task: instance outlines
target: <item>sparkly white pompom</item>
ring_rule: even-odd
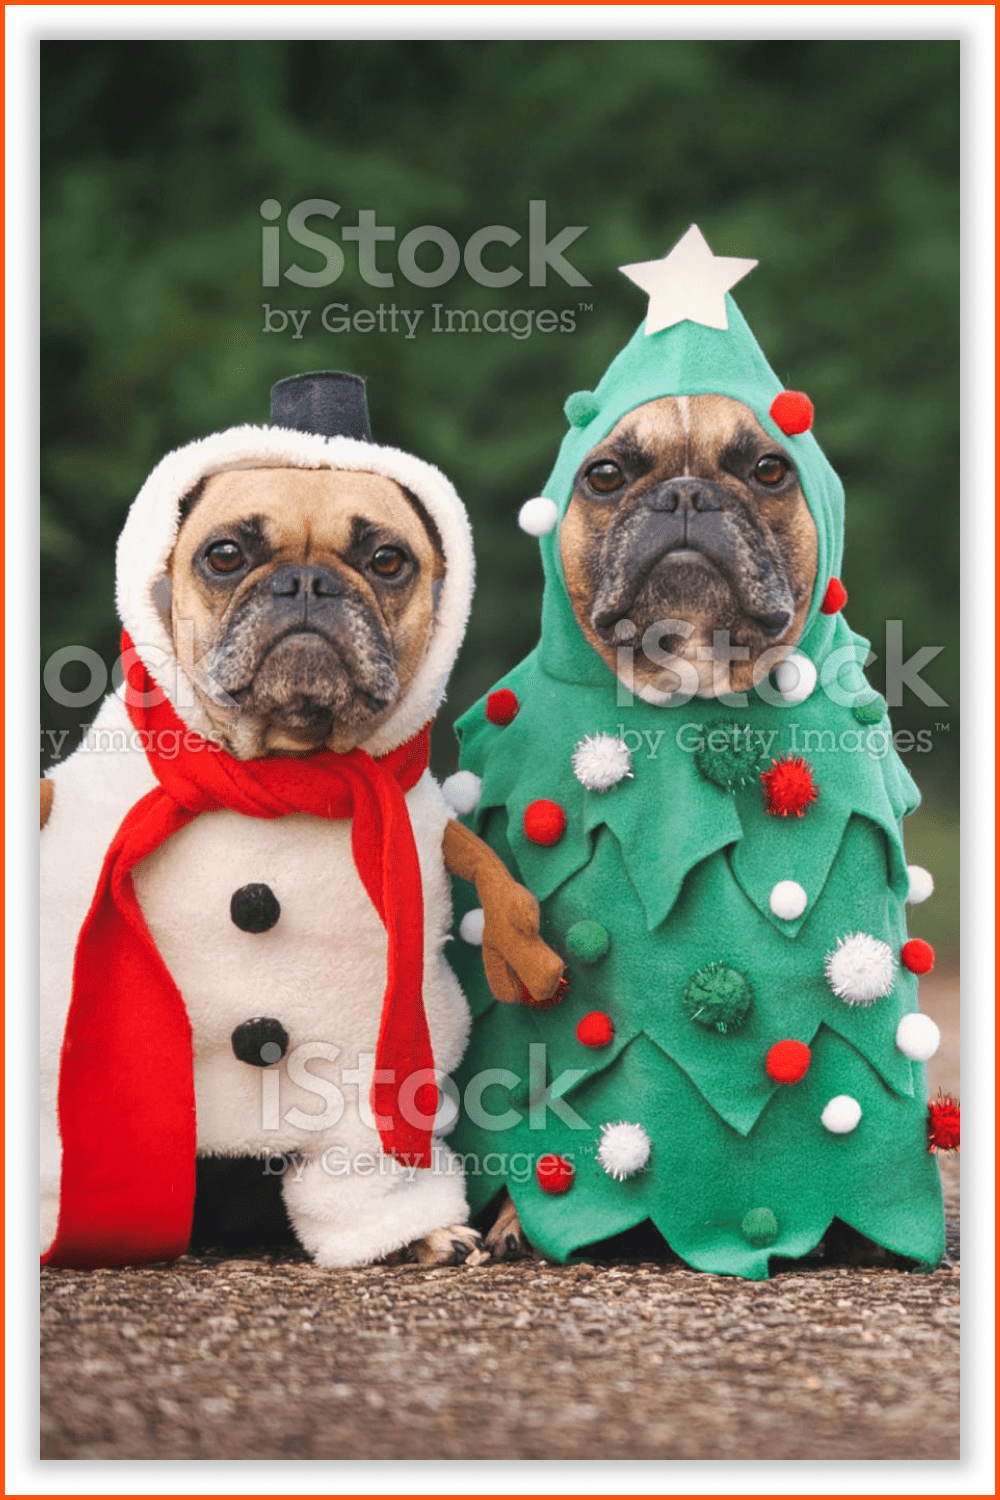
[[[928,899],[934,890],[934,880],[929,871],[919,865],[907,865],[907,871],[909,878],[909,890],[905,900],[910,904],[919,904]]]
[[[556,504],[548,497],[536,497],[525,502],[521,507],[518,514],[518,524],[526,534],[536,537],[541,537],[553,531],[558,521],[558,510]]]
[[[609,789],[624,779],[632,776],[630,751],[622,739],[609,733],[599,733],[592,736],[587,736],[576,746],[572,760],[573,771],[579,782],[588,790],[601,792]]]
[[[473,945],[481,946],[483,942],[484,928],[484,911],[480,908],[470,910],[464,915],[459,924],[459,934],[464,941]]]
[[[927,1015],[916,1011],[905,1016],[900,1020],[896,1033],[896,1046],[911,1061],[926,1062],[936,1054],[940,1045],[941,1033],[935,1022]]]
[[[441,787],[442,792],[454,811],[460,815],[471,813],[478,803],[481,787],[481,778],[470,771],[460,770],[445,779]]]
[[[798,882],[791,880],[784,880],[775,884],[770,894],[769,902],[771,910],[778,918],[789,921],[794,920],[801,916],[806,909],[808,900],[806,891]]]
[[[646,1166],[651,1152],[651,1140],[644,1128],[636,1123],[623,1121],[616,1123],[609,1123],[601,1127],[601,1138],[597,1153],[597,1160],[607,1174],[620,1181],[637,1173]]]
[[[848,1004],[866,1006],[889,994],[893,987],[895,972],[895,960],[891,949],[887,944],[868,934],[858,932],[839,938],[837,948],[826,956],[825,969],[827,980],[833,993]]]
[[[856,1128],[862,1117],[861,1107],[857,1100],[847,1095],[839,1095],[830,1099],[821,1114],[821,1124],[833,1134],[848,1134]]]
[[[782,661],[775,670],[775,682],[784,702],[791,705],[803,702],[810,697],[816,686],[817,680],[817,670],[813,662],[802,653],[793,652]]]

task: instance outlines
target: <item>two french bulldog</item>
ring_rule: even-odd
[[[119,608],[140,655],[188,729],[241,763],[331,751],[385,757],[416,735],[437,710],[464,631],[473,581],[465,512],[444,477],[417,460],[373,444],[364,424],[326,423],[299,409],[272,414],[272,428],[234,429],[167,457],[135,503],[119,551]],[[385,982],[386,936],[352,858],[350,821],[299,816],[267,819],[220,810],[201,813],[141,863],[133,876],[138,907],[191,1018],[198,1156],[212,1164],[281,1159],[284,1208],[299,1241],[322,1265],[348,1265],[406,1253],[430,1264],[483,1254],[467,1219],[460,1166],[438,1138],[431,1168],[387,1171],[368,1109]],[[688,629],[665,643],[673,657],[693,664],[703,697],[748,687],[798,641],[817,575],[816,531],[791,456],[739,401],[716,395],[657,399],[633,409],[582,461],[558,539],[567,587],[583,636],[614,672],[620,622],[684,621]],[[61,1199],[60,1068],[74,979],[74,948],[120,819],[157,785],[145,748],[132,742],[122,702],[112,697],[94,726],[97,733],[124,735],[112,756],[80,750],[43,782],[42,1251],[57,1239]],[[475,883],[484,915],[483,958],[490,987],[500,1001],[545,1001],[555,997],[564,963],[539,935],[539,905],[483,843],[456,821],[435,780],[426,771],[405,796],[419,859],[424,913],[424,1002],[436,1067],[446,1073],[460,1061],[469,1030],[467,1005],[443,954],[452,921],[447,873]],[[654,696],[677,686],[672,667],[640,657],[634,663],[637,691]],[[712,653],[718,631],[743,650],[723,672]],[[347,1101],[339,1117],[316,1115],[323,1088]],[[367,1149],[375,1166],[363,1177],[338,1166]],[[262,1046],[250,1060],[235,1040],[249,1027]],[[508,1208],[489,1242],[494,1251],[513,1229]]]

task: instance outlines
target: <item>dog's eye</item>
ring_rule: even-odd
[[[407,554],[400,548],[389,545],[385,545],[378,548],[372,557],[370,565],[372,571],[381,578],[391,579],[399,576],[408,562]]]
[[[620,468],[614,461],[605,460],[596,463],[587,470],[586,477],[590,486],[599,493],[610,493],[620,488],[624,482],[624,474]]]
[[[244,553],[233,540],[224,540],[215,543],[208,548],[205,554],[205,561],[212,571],[221,574],[232,574],[242,568],[246,560]]]
[[[775,487],[783,480],[789,471],[789,465],[786,460],[779,456],[774,454],[761,457],[757,462],[754,468],[754,476],[758,481],[766,486]]]

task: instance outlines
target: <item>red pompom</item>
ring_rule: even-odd
[[[514,719],[519,711],[519,700],[513,691],[505,688],[493,692],[488,695],[486,703],[486,717],[489,722],[499,726],[506,726]]]
[[[576,1028],[576,1037],[584,1045],[591,1048],[601,1048],[610,1044],[615,1034],[614,1027],[610,1017],[605,1012],[595,1011],[587,1014],[581,1019]]]
[[[789,756],[784,759],[774,759],[770,769],[761,774],[766,800],[766,810],[770,815],[786,817],[792,815],[802,817],[808,806],[817,801],[819,793],[815,783],[811,766],[801,757]]]
[[[812,425],[814,414],[814,407],[808,396],[801,392],[783,391],[773,401],[770,408],[770,416],[783,433],[790,435],[799,435],[809,430]]]
[[[809,1046],[796,1040],[786,1039],[775,1044],[769,1049],[766,1059],[766,1071],[773,1081],[783,1084],[793,1084],[799,1082],[805,1075],[810,1065],[811,1053]]]
[[[560,1003],[563,999],[570,986],[568,978],[561,976],[552,995],[540,1000],[534,997],[523,982],[520,982],[520,1002],[539,1009],[546,1009],[551,1008]]]
[[[842,610],[848,599],[847,591],[839,578],[831,577],[828,584],[820,609],[822,613],[829,615],[835,614]]]
[[[563,1194],[568,1191],[574,1181],[575,1169],[569,1160],[559,1155],[548,1154],[541,1157],[536,1164],[536,1176],[540,1186],[545,1192],[555,1195]]]
[[[557,803],[551,800],[541,799],[530,803],[524,813],[523,824],[526,837],[533,842],[546,846],[555,845],[564,834],[567,824],[565,810]]]
[[[924,975],[933,969],[935,961],[935,952],[931,944],[921,939],[911,939],[904,944],[901,951],[901,959],[904,966],[911,972],[918,975]]]
[[[941,1150],[960,1150],[960,1105],[950,1094],[940,1094],[937,1098],[930,1101],[928,1108],[928,1148],[931,1153]]]

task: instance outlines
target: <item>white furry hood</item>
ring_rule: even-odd
[[[400,450],[349,437],[329,437],[276,426],[239,425],[196,441],[167,454],[153,470],[131,506],[117,549],[116,588],[118,613],[141,659],[187,725],[202,734],[210,734],[191,682],[176,659],[171,636],[168,566],[179,528],[179,507],[183,498],[203,477],[246,466],[324,468],[374,473],[403,485],[421,500],[440,531],[447,566],[428,652],[414,680],[388,720],[362,744],[369,753],[381,755],[412,737],[438,710],[465,631],[472,598],[474,567],[471,531],[464,506],[448,479],[435,467]]]

